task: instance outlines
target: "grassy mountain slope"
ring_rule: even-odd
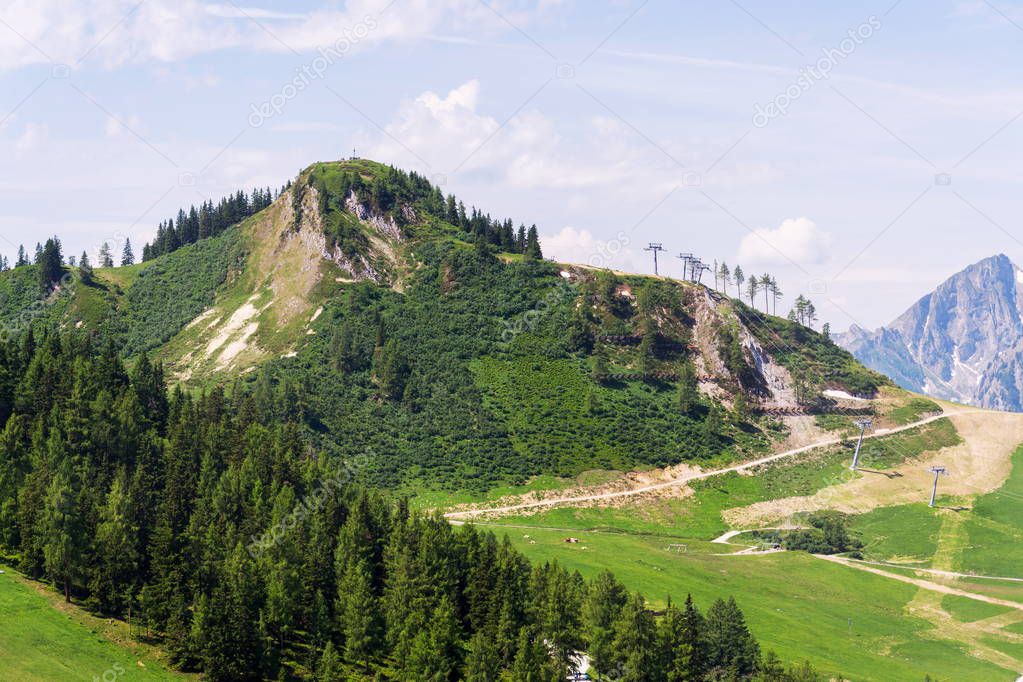
[[[510,240],[481,233],[477,219],[458,216],[429,182],[362,160],[317,164],[303,171],[273,205],[222,234],[137,266],[97,270],[93,285],[76,284],[39,318],[89,330],[114,341],[130,356],[146,351],[164,361],[174,379],[193,387],[230,386],[248,392],[267,415],[301,417],[316,445],[347,457],[374,452],[366,478],[379,485],[483,490],[542,474],[573,476],[590,469],[629,470],[708,460],[730,460],[768,451],[782,432],[775,422],[749,415],[749,405],[791,409],[823,387],[870,394],[886,383],[817,333],[784,320],[762,316],[738,302],[694,284],[562,265],[503,251]],[[16,314],[31,297],[31,267],[0,276],[0,315]],[[682,384],[699,383],[696,399],[681,399]]]
[[[513,254],[450,219],[434,189],[395,179],[393,170],[367,161],[318,164],[305,170],[272,206],[221,234],[143,264],[96,271],[94,284],[75,282],[40,300],[33,266],[0,274],[0,322],[13,331],[29,325],[58,325],[114,341],[131,357],[146,352],[162,359],[181,386],[198,391],[221,385],[249,396],[246,406],[265,420],[299,419],[313,445],[349,460],[371,454],[360,475],[372,483],[420,495],[420,505],[431,506],[579,485],[622,485],[621,471],[656,480],[659,467],[715,466],[853,431],[851,418],[840,413],[775,420],[750,408],[789,411],[826,406],[825,388],[871,397],[877,429],[910,424],[940,406],[905,395],[813,330],[764,314],[702,286],[661,278],[629,276]],[[1019,538],[1012,524],[1018,469],[1002,490],[1011,444],[994,447],[989,440],[1023,439],[1019,426],[959,415],[868,443],[864,453],[865,472],[849,472],[850,445],[837,446],[740,474],[721,475],[664,496],[643,497],[613,508],[561,509],[505,521],[516,544],[533,560],[556,560],[590,575],[609,567],[652,600],[692,591],[703,602],[734,592],[749,606],[750,622],[768,645],[794,657],[812,651],[814,663],[857,679],[921,679],[925,673],[954,675],[955,679],[1010,679],[1014,620],[962,629],[949,623],[976,612],[976,600],[966,605],[915,587],[794,553],[739,557],[707,541],[728,529],[745,530],[760,520],[800,523],[809,511],[842,506],[863,538],[867,557],[885,560],[913,557],[917,566],[1010,573],[1017,553],[999,550]],[[969,472],[964,470],[944,511],[907,503],[920,497],[926,466],[937,462],[986,468],[975,512]],[[1017,585],[970,583],[970,591],[1021,601]],[[565,544],[565,534],[594,531],[581,544]],[[695,399],[685,398],[687,376],[699,386]],[[844,400],[838,406],[863,408],[864,402]],[[685,555],[666,547],[685,544]]]

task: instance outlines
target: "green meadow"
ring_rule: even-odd
[[[0,578],[0,658],[3,663],[2,679],[6,682],[50,682],[54,680],[91,682],[95,679],[116,679],[150,681],[181,680],[190,678],[166,670],[145,655],[142,660],[130,650],[109,641],[102,633],[78,620],[81,614],[69,615],[54,607],[49,599],[24,583],[7,568]]]
[[[939,679],[985,682],[1016,679],[1016,673],[973,658],[956,642],[928,637],[932,624],[906,614],[905,608],[918,592],[914,586],[834,564],[798,552],[755,556],[717,556],[735,549],[722,545],[660,537],[577,531],[578,544],[565,543],[567,532],[541,529],[506,529],[513,543],[533,561],[556,561],[589,577],[609,568],[628,586],[644,594],[656,608],[664,605],[669,597],[677,602],[690,593],[703,608],[719,597],[734,596],[747,616],[752,629],[765,645],[787,660],[808,659],[825,673],[852,680],[919,681],[929,674]],[[669,545],[685,544],[684,552]]]

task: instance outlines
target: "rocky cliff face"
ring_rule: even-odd
[[[904,388],[959,402],[1004,410],[1023,411],[1023,272],[1004,255],[998,255],[972,265],[943,283],[932,293],[924,297],[890,325],[874,332],[855,327],[836,340],[870,368],[887,374]]]

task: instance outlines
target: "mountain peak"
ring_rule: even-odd
[[[1004,254],[1000,253],[976,262],[947,279],[932,292],[923,297],[889,325],[871,334],[849,333],[838,341],[871,368],[886,373],[906,388],[946,399],[993,408],[1023,411],[1023,298],[1019,290],[1023,283],[1023,272]]]

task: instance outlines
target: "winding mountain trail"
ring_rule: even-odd
[[[947,579],[956,580],[986,580],[1019,583],[1023,583],[1023,578],[1016,577],[994,576],[950,571],[937,569],[909,566],[891,562],[861,560],[857,560],[858,563],[883,568],[893,568],[913,571],[919,573],[924,573]]]
[[[668,481],[635,488],[627,490],[542,500],[506,506],[455,511],[446,513],[443,517],[455,521],[464,520],[487,515],[505,515],[523,511],[560,507],[632,497],[730,473],[737,473],[806,453],[816,449],[838,445],[851,440],[850,438],[835,438],[815,443],[725,468],[686,474]],[[905,425],[888,429],[881,429],[865,437],[865,441],[884,437],[911,430],[954,415],[984,411],[975,409],[952,410]]]
[[[992,597],[971,592],[946,585],[893,573],[872,566],[866,563],[838,556],[813,555],[820,559],[860,570],[891,579],[910,584],[922,589],[943,594],[963,597],[1023,612],[1023,603]],[[968,576],[975,579],[981,576]]]

